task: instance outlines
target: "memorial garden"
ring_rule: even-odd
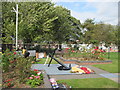
[[[116,25],[106,24],[101,22],[97,22],[93,19],[86,19],[83,23],[71,15],[71,11],[66,8],[62,6],[55,6],[55,3],[49,2],[2,2],[2,19],[3,25],[1,35],[2,39],[1,43],[0,60],[0,67],[2,67],[1,75],[2,75],[0,86],[3,88],[18,88],[16,89],[23,88],[40,88],[59,89],[63,88],[67,90],[71,88],[90,88],[94,89],[95,88],[113,88],[117,89],[120,85],[118,79],[120,71],[118,68],[118,62],[119,64],[118,57],[119,53],[118,46],[118,26]],[[16,16],[18,13],[18,25],[17,27],[16,23]],[[13,8],[14,12],[12,10]]]

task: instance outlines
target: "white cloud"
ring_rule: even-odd
[[[119,2],[119,0],[85,0],[88,2]]]
[[[52,2],[119,2],[119,0],[52,0]]]
[[[84,7],[88,8],[92,6],[92,7],[96,8],[96,12],[87,12],[89,11],[80,12],[72,11],[71,9],[71,15],[75,17],[76,17],[76,18],[81,20],[81,22],[84,22],[86,19],[91,18],[93,19],[94,17],[96,21],[103,21],[105,23],[114,24],[112,25],[117,25],[118,23],[118,3],[116,2],[91,2],[90,4],[90,2]],[[93,1],[95,0],[91,0]]]
[[[112,25],[117,25],[118,23],[118,1],[120,0],[52,0],[56,2],[87,2],[85,3],[87,4],[83,7],[82,8],[84,11],[84,8],[86,11],[83,12],[83,11],[73,11],[71,8],[71,15],[75,17],[81,21],[82,22],[84,22],[86,19],[91,18],[93,19],[94,17],[97,22],[102,21],[105,23],[114,24]],[[91,6],[96,9],[96,11],[92,12],[86,10],[87,9],[86,8],[90,8]],[[78,4],[76,3],[75,6],[76,7],[80,7],[79,4],[79,3]]]
[[[71,9],[71,15],[75,17],[81,21],[83,23],[86,19],[90,18],[94,19],[92,18],[96,18],[96,15],[94,13],[86,12],[80,12],[72,11]]]

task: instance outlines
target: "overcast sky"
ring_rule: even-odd
[[[116,25],[118,24],[118,1],[120,0],[103,0],[105,1],[99,0],[52,0],[52,3],[53,1],[56,5],[60,5],[70,10],[71,11],[71,15],[78,19],[82,22],[83,22],[87,19],[89,18],[94,19],[95,19],[96,22],[100,22],[101,21],[105,23]]]

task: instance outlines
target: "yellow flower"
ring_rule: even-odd
[[[1,51],[0,54],[2,54],[3,55]]]

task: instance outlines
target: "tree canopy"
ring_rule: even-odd
[[[72,28],[76,28],[78,27],[73,27],[73,23],[76,23],[77,19],[74,18],[74,21],[73,18],[70,14],[70,10],[67,9],[60,6],[55,7],[53,3],[49,2],[36,2],[32,3],[28,2],[24,3],[20,2],[19,4],[18,2],[19,8],[19,33],[19,39],[22,39],[24,42],[25,43],[39,42],[44,41],[54,41],[60,43],[64,42],[70,35],[71,33],[74,34]],[[7,3],[3,3],[3,9],[4,7],[3,14],[3,34],[5,34],[5,37],[3,37],[3,41],[8,43],[8,42],[12,43],[11,36],[15,38],[15,13],[13,12],[11,12],[13,6],[14,8],[16,3],[11,3],[5,2]]]
[[[71,39],[76,40],[80,40],[81,42],[90,43],[98,43],[100,42],[113,43],[117,44],[117,42],[116,38],[118,37],[117,33],[118,31],[118,27],[113,25],[101,23],[97,23],[93,20],[95,19],[88,19],[83,23],[79,22],[81,21],[72,16],[70,10],[67,9],[61,6],[54,6],[56,5],[50,2],[23,2],[3,2],[2,5],[2,10],[3,8],[2,15],[3,26],[2,31],[2,39],[3,43],[14,43],[15,39],[15,34],[16,16],[15,12],[11,12],[12,8],[15,7],[16,7],[16,3],[17,3],[19,7],[18,30],[18,38],[24,42],[25,43],[33,43],[37,42],[38,43],[47,42],[51,42],[62,43],[67,42]]]

